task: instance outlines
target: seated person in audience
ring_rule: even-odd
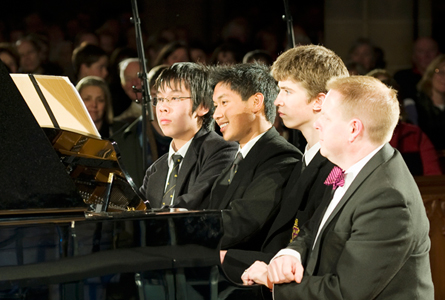
[[[272,67],[272,74],[277,81],[281,91],[275,101],[278,111],[284,123],[288,128],[300,130],[307,142],[306,148],[302,161],[298,162],[293,170],[283,194],[283,198],[278,215],[271,226],[261,247],[261,252],[232,249],[221,251],[222,265],[225,272],[232,280],[241,282],[241,276],[244,270],[257,260],[269,262],[276,253],[298,235],[299,230],[310,218],[320,203],[326,187],[324,182],[334,165],[320,154],[319,134],[313,125],[319,116],[324,98],[327,92],[326,84],[330,78],[338,76],[348,76],[348,71],[340,57],[333,52],[322,46],[308,45],[290,49],[279,56]]]
[[[329,92],[324,100],[321,115],[314,125],[320,132],[321,154],[337,165],[329,175],[326,181],[330,186],[321,204],[308,224],[304,226],[296,239],[286,249],[280,250],[270,263],[256,262],[241,276],[245,284],[260,283],[273,289],[274,300],[290,299],[435,299],[429,259],[430,240],[429,235],[429,223],[419,190],[400,153],[388,144],[399,117],[399,103],[396,96],[396,91],[389,88],[377,79],[369,76],[353,76],[333,79],[328,82]]]
[[[146,170],[143,165],[142,134],[142,116],[140,116],[127,127],[113,135],[111,138],[117,142],[121,155],[121,159],[125,168],[128,172],[138,188],[142,185]],[[146,108],[153,109],[154,120],[150,120],[146,118],[147,123],[146,130],[147,139],[148,144],[146,148],[146,160],[148,167],[161,156],[168,152],[171,138],[164,135],[158,123],[156,115],[152,103]],[[157,92],[155,85],[156,79],[162,71],[168,67],[167,65],[161,65],[151,69],[147,76],[150,91],[151,99],[156,98]]]
[[[111,103],[111,98],[108,86],[102,78],[94,76],[87,76],[80,80],[76,87],[94,123],[102,138],[109,138],[114,132],[119,130],[125,124],[118,122],[113,122],[113,111]]]
[[[6,43],[0,43],[0,60],[2,60],[4,64],[8,67],[10,73],[17,73],[19,65],[19,61],[20,59],[16,49],[12,44]]]
[[[218,176],[233,160],[237,147],[234,143],[228,143],[211,129],[213,124],[212,116],[213,107],[208,75],[208,69],[202,65],[194,63],[177,63],[162,72],[156,80],[157,95],[153,102],[160,127],[165,135],[172,138],[169,151],[150,166],[147,171],[140,192],[150,201],[150,205],[155,208],[170,206],[189,209],[202,209],[207,207],[211,188],[213,183]]]
[[[20,66],[18,71],[22,73],[40,74],[47,75],[62,75],[62,71],[61,67],[56,64],[52,63],[47,60],[47,51],[45,51],[48,47],[47,42],[44,38],[38,35],[34,34],[30,34],[19,39],[16,43],[17,51],[19,55],[20,59]]]
[[[78,81],[87,76],[96,76],[105,79],[108,74],[107,66],[108,68],[108,57],[104,50],[97,46],[90,44],[83,44],[73,50],[72,61],[75,75]]]
[[[390,145],[397,149],[402,155],[410,171],[413,176],[430,175],[438,175],[442,174],[439,163],[438,157],[435,148],[427,136],[418,126],[408,123],[407,120],[404,107],[401,102],[401,112],[400,119],[394,131],[394,133],[390,141]],[[388,86],[397,89],[398,85],[387,71],[382,69],[376,69],[368,73],[368,75],[377,78]]]
[[[132,122],[141,116],[142,112],[142,107],[140,101],[142,101],[142,94],[140,91],[142,86],[142,82],[138,74],[141,70],[141,66],[138,58],[128,58],[123,60],[119,64],[119,73],[121,86],[125,93],[125,95],[121,95],[119,99],[113,101],[123,102],[125,103],[130,102],[130,105],[122,113],[115,117],[115,120],[119,121]],[[133,88],[134,86],[136,90]]]
[[[212,74],[213,99],[215,107],[214,118],[218,124],[225,140],[237,142],[239,146],[236,158],[231,166],[221,173],[212,189],[209,208],[223,210],[224,235],[222,239],[221,249],[235,248],[253,250],[259,250],[274,219],[278,212],[282,194],[291,173],[301,156],[301,152],[283,138],[279,134],[272,124],[275,120],[276,110],[274,103],[279,90],[276,82],[270,73],[269,67],[261,63],[213,67]]]
[[[398,84],[400,93],[399,97],[403,102],[407,101],[413,104],[417,97],[417,90],[416,86],[424,74],[428,66],[432,61],[435,58],[440,54],[438,45],[436,41],[429,37],[419,37],[414,43],[412,53],[412,68],[401,70],[394,74],[394,79]]]
[[[155,66],[165,64],[170,66],[177,62],[191,62],[189,48],[184,44],[180,42],[175,41],[168,44],[163,47],[160,51],[153,65]]]
[[[245,54],[243,58],[243,63],[251,63],[258,62],[263,63],[266,65],[271,66],[273,63],[273,59],[271,55],[267,52],[263,50],[254,50]]]
[[[445,150],[445,53],[435,58],[426,70],[418,85],[419,95],[416,103],[418,118],[418,125],[429,138],[437,150],[440,151]]]

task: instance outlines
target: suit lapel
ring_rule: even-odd
[[[323,236],[325,230],[343,207],[348,201],[355,192],[372,172],[383,163],[390,159],[390,157],[394,154],[394,150],[389,144],[385,144],[381,150],[377,152],[363,168],[356,177],[353,181],[348,189],[342,198],[328,218],[319,234],[317,241],[312,252],[307,266],[306,271],[311,275],[314,270],[316,263],[318,259],[318,254],[320,246],[320,242]],[[314,232],[314,239],[318,229],[318,225]],[[324,212],[321,216],[320,221],[323,218]]]
[[[182,194],[183,189],[186,182],[188,182],[188,179],[193,168],[194,168],[197,161],[198,150],[202,142],[201,137],[208,131],[201,129],[196,133],[194,138],[183,160],[182,166],[179,171],[179,178],[177,181],[175,189],[175,195]]]
[[[165,186],[166,180],[168,173],[168,153],[161,157],[156,165],[156,169],[151,175],[148,183],[146,187],[152,191],[148,193],[152,195],[153,199],[149,199],[151,203],[152,207],[161,207],[162,198],[164,193]]]
[[[250,150],[246,157],[240,163],[238,167],[237,173],[234,178],[231,184],[227,186],[225,193],[221,201],[222,207],[226,208],[229,202],[233,199],[233,195],[238,188],[241,182],[245,182],[244,178],[251,178],[247,174],[254,172],[254,167],[258,164],[260,153],[263,149],[263,145],[276,136],[280,136],[273,126],[260,138]],[[230,166],[221,174],[223,175],[232,166]],[[224,177],[220,176],[218,181]]]

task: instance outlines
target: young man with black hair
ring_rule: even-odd
[[[159,125],[165,135],[172,138],[169,151],[150,166],[146,173],[143,184],[140,190],[150,202],[152,207],[157,208],[165,206],[192,209],[201,209],[207,207],[211,188],[215,180],[224,168],[232,162],[237,148],[236,144],[227,142],[211,129],[213,124],[212,116],[213,106],[207,67],[194,63],[177,63],[162,72],[156,80],[157,96],[153,100]]]
[[[237,157],[232,165],[223,172],[216,181],[212,189],[209,209],[223,209],[224,235],[222,239],[221,249],[236,247],[242,249],[259,250],[272,221],[278,212],[281,196],[290,174],[301,155],[298,149],[281,137],[272,124],[275,120],[276,110],[274,103],[278,93],[277,83],[271,75],[268,67],[262,64],[239,64],[232,66],[218,66],[212,70],[211,81],[214,89],[213,98],[215,107],[214,118],[218,124],[225,140],[237,142],[239,146]]]

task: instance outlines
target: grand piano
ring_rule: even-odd
[[[231,292],[224,292],[221,288],[240,290],[240,295],[256,295],[258,290],[239,287],[226,280],[219,266],[219,246],[223,231],[221,213],[217,211],[191,211],[167,209],[152,209],[149,202],[144,200],[120,161],[118,146],[113,142],[101,139],[77,92],[66,78],[23,74],[9,74],[4,65],[0,62],[0,284],[0,299],[200,299],[237,299]]]

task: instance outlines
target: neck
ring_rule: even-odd
[[[368,155],[373,151],[381,145],[376,145],[369,142],[352,145],[345,151],[343,152],[343,156],[337,161],[332,163],[337,165],[344,170],[348,170],[352,166],[361,160]]]
[[[318,142],[319,142],[319,132],[312,126],[313,122],[312,122],[306,126],[305,127],[300,129],[307,142],[308,148],[306,149],[309,149]]]
[[[254,138],[270,129],[272,126],[272,124],[264,119],[257,119],[257,122],[253,122],[251,125],[249,133],[244,137],[239,142],[241,148],[247,143]]]

